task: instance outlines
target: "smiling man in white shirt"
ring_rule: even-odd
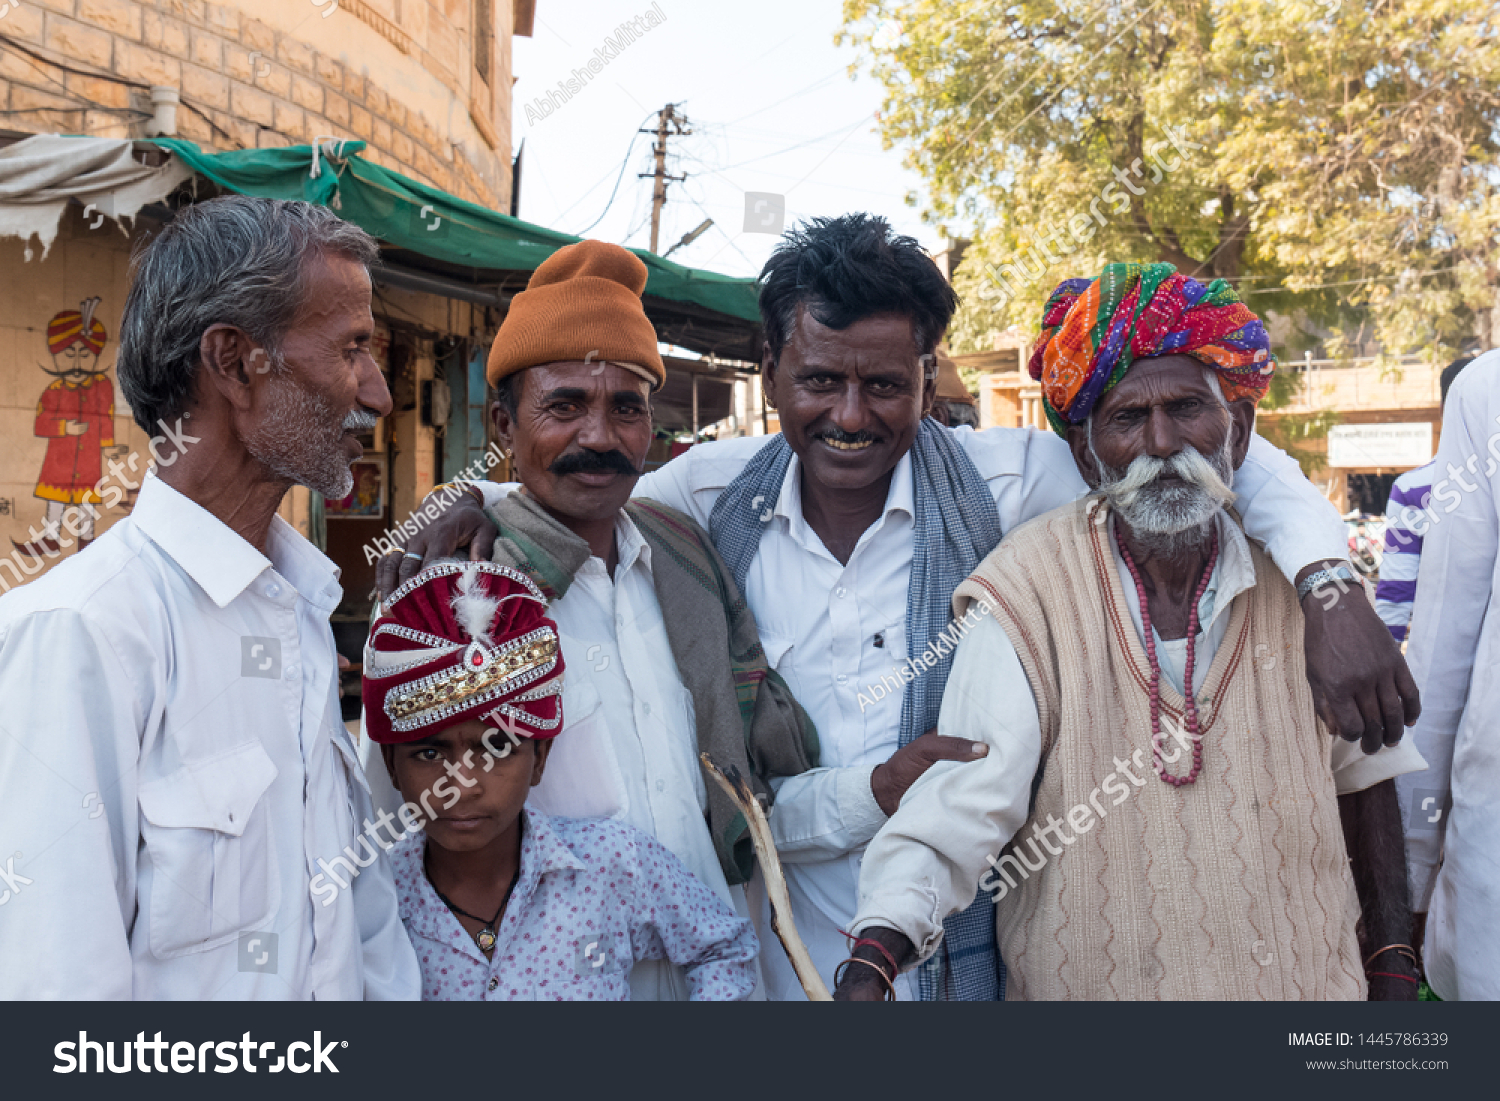
[[[760,308],[767,339],[761,364],[767,396],[779,412],[782,434],[701,444],[640,481],[636,493],[666,503],[708,527],[755,615],[768,658],[818,725],[820,768],[779,781],[770,823],[785,870],[796,925],[830,989],[835,968],[846,956],[864,850],[915,781],[937,760],[977,760],[970,742],[934,732],[953,649],[948,609],[952,591],[1013,528],[1087,492],[1066,445],[1054,435],[1030,429],[949,430],[924,417],[936,397],[936,347],[957,308],[954,292],[914,239],[896,237],[883,219],[858,214],[813,222],[788,234],[761,274]],[[1304,604],[1309,677],[1320,714],[1346,739],[1364,738],[1368,750],[1399,739],[1404,721],[1416,719],[1416,693],[1401,656],[1361,592],[1349,588],[1332,600]],[[1324,565],[1342,563],[1347,543],[1339,517],[1291,460],[1257,435],[1233,483],[1244,525],[1289,579],[1303,580]],[[950,920],[942,951],[896,982],[901,997],[984,999],[1002,995],[992,907],[982,898]],[[422,533],[429,557],[444,555],[484,523],[466,506]],[[802,990],[781,953],[762,954],[768,997],[801,998]],[[764,909],[757,930],[769,940]]]
[[[0,843],[25,885],[0,907],[0,999],[302,999],[417,998],[420,988],[415,956],[400,923],[388,860],[379,853],[350,886],[318,905],[308,889],[318,859],[352,844],[371,808],[356,752],[339,718],[331,615],[341,597],[337,568],[275,513],[288,488],[301,483],[333,499],[348,494],[360,435],[392,408],[387,387],[370,353],[372,238],[323,209],[304,203],[233,197],[191,206],[163,231],[138,263],[124,315],[118,374],[137,421],[150,432],[172,427],[177,446],[144,481],[134,512],[81,554],[0,601]]]

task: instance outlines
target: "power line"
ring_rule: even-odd
[[[652,112],[646,116],[638,126],[633,134],[614,187],[604,210],[599,217],[586,228],[578,232],[575,236],[582,236],[597,226],[609,212],[617,195],[636,142],[639,136],[641,126],[656,113]]]

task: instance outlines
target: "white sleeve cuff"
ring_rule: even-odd
[[[877,908],[867,908],[871,900],[863,896],[851,932],[860,937],[868,928],[881,927],[893,929],[905,936],[912,942],[917,955],[902,970],[917,966],[929,959],[941,944],[944,932],[942,903],[936,886],[929,878],[906,884],[894,891],[883,891]]]
[[[1337,795],[1342,796],[1366,790],[1378,784],[1401,775],[1425,770],[1429,766],[1408,734],[1395,746],[1383,747],[1374,754],[1365,754],[1358,742],[1351,742],[1336,737],[1332,752],[1332,771]]]
[[[868,768],[856,767],[839,769],[836,784],[836,796],[841,820],[850,835],[860,839],[858,844],[867,844],[888,819],[875,798],[872,785],[873,772],[876,766]]]

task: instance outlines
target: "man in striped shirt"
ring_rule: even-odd
[[[1376,609],[1398,643],[1405,640],[1411,616],[1426,525],[1425,512],[1434,479],[1435,460],[1400,475],[1394,482],[1386,511],[1385,551],[1380,566],[1380,575],[1376,590]],[[1455,360],[1444,369],[1440,377],[1441,401],[1445,403],[1451,384],[1474,357],[1463,357]]]

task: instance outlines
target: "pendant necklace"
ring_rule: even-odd
[[[432,884],[430,873],[427,880],[439,898],[453,913],[481,923],[483,927],[473,937],[479,948],[487,955],[492,951],[498,940],[498,924],[516,884],[519,874],[519,865],[494,916],[488,920],[464,910],[457,906]]]
[[[1184,676],[1184,723],[1192,745],[1192,764],[1190,772],[1184,777],[1169,773],[1162,754],[1163,739],[1160,720],[1160,667],[1157,658],[1147,596],[1140,574],[1116,522],[1116,541],[1137,589],[1143,628],[1144,641],[1151,672],[1149,691],[1154,769],[1161,780],[1177,788],[1195,783],[1202,769],[1202,738],[1193,685],[1195,654],[1195,641],[1199,628],[1198,606],[1210,580],[1217,561],[1219,547],[1217,529],[1213,533],[1209,558],[1193,595],[1188,628]]]

